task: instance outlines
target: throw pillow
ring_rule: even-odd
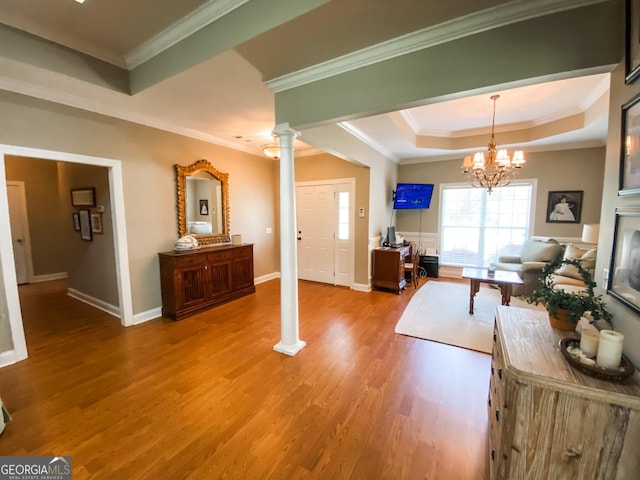
[[[596,258],[597,254],[597,246],[587,250],[582,249],[570,243],[566,248],[563,256],[563,260],[578,260],[583,269],[587,270],[591,270],[595,269]],[[582,277],[577,268],[572,265],[562,265],[554,274],[582,280]]]

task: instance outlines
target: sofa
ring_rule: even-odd
[[[576,267],[572,265],[563,265],[551,275],[551,280],[555,288],[562,289],[570,293],[580,293],[584,291],[586,286],[580,273]],[[568,244],[565,249],[562,258],[565,260],[578,260],[582,268],[586,270],[593,278],[595,271],[595,265],[597,254],[597,247],[595,246],[589,249],[583,249],[572,244]]]
[[[504,255],[499,257],[497,262],[493,262],[492,265],[496,270],[511,271],[518,273],[520,277],[523,281],[523,285],[514,285],[512,291],[514,296],[525,295],[529,295],[535,290],[542,286],[540,278],[542,269],[548,264],[563,257],[565,247],[555,240],[556,239],[531,239],[525,240],[519,255]]]

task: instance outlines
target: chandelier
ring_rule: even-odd
[[[280,155],[280,148],[278,143],[271,143],[264,145],[261,147],[265,155],[273,159],[279,159]]]
[[[472,157],[467,155],[463,161],[462,171],[467,180],[472,186],[487,188],[489,195],[495,187],[508,185],[515,178],[525,162],[523,152],[519,150],[514,152],[512,159],[506,149],[497,149],[494,132],[495,126],[495,121],[496,101],[500,95],[494,95],[490,97],[493,102],[493,117],[490,141],[488,145],[488,150],[486,160],[483,152],[478,152]]]

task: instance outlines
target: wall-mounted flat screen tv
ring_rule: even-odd
[[[434,184],[397,183],[394,199],[394,209],[426,209],[430,207]]]

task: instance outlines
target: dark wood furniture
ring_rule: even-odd
[[[523,281],[516,272],[502,271],[496,271],[490,276],[487,269],[463,267],[462,278],[470,279],[470,294],[469,313],[474,314],[474,299],[480,287],[480,283],[495,284],[500,288],[502,299],[502,305],[509,306],[512,293],[512,285],[521,285]]]
[[[538,480],[573,479],[588,480],[605,479],[636,479],[640,470],[640,375],[638,371],[624,383],[616,383],[598,379],[584,374],[570,366],[559,350],[559,340],[569,336],[578,336],[573,332],[564,332],[551,328],[547,313],[543,311],[498,306],[496,316],[488,403],[489,423],[489,456],[491,480],[524,479]]]
[[[381,288],[394,290],[398,295],[406,286],[404,263],[410,259],[411,251],[410,245],[396,248],[392,247],[378,247],[373,250],[372,281],[373,288]]]
[[[255,292],[253,264],[253,244],[229,245],[210,247],[184,252],[167,252],[159,253],[162,297],[162,314],[166,317],[179,320],[212,307]]]

